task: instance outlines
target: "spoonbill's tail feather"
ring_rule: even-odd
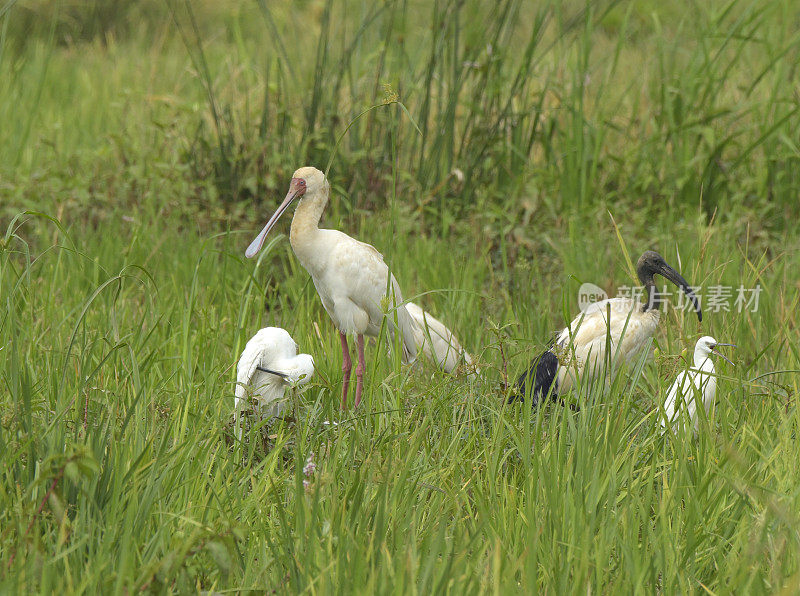
[[[410,364],[416,361],[417,353],[417,344],[415,334],[416,326],[413,319],[404,305],[399,305],[396,310],[397,314],[397,324],[400,334],[402,353],[402,360],[404,364]],[[394,326],[394,317],[387,317]]]
[[[453,372],[458,366],[462,359],[468,366],[472,364],[472,359],[452,332],[440,321],[414,303],[408,301],[406,308],[413,319],[417,328],[415,333],[417,345],[425,356],[435,361],[441,369],[448,373]]]
[[[529,369],[518,378],[516,385],[516,393],[512,395],[509,401],[524,400],[526,396],[530,396],[531,403],[534,407],[552,391],[553,396],[557,396],[558,385],[556,378],[559,361],[553,352],[546,350],[533,361]]]

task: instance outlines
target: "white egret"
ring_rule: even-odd
[[[237,366],[237,385],[235,390],[234,411],[237,436],[241,436],[239,425],[240,416],[250,397],[255,401],[255,410],[261,419],[279,416],[285,408],[284,394],[288,386],[302,386],[310,380],[314,372],[314,364],[312,356],[307,354],[297,354],[297,345],[286,330],[276,327],[268,327],[260,330],[248,341],[242,353]]]
[[[668,422],[674,428],[685,428],[689,423],[693,424],[695,432],[699,429],[698,404],[699,399],[705,411],[707,417],[715,396],[716,382],[715,366],[711,358],[712,353],[721,357],[733,365],[731,361],[721,353],[714,351],[719,346],[726,346],[735,347],[735,344],[719,343],[711,336],[704,336],[697,341],[695,347],[692,367],[679,373],[669,391],[664,406],[664,411],[660,419],[662,429],[666,427]]]

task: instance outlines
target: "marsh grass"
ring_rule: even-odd
[[[538,4],[433,3],[326,3],[276,10],[266,3],[237,5],[219,25],[207,3],[169,4],[161,27],[79,44],[34,35],[22,48],[4,45],[0,63],[0,173],[4,235],[0,241],[0,584],[8,592],[252,591],[311,592],[792,592],[798,590],[800,538],[796,436],[798,420],[798,240],[791,215],[796,208],[798,123],[792,78],[797,49],[794,4],[730,2],[723,8],[692,6]],[[481,378],[450,378],[423,362],[408,368],[387,352],[385,334],[369,347],[364,407],[340,412],[341,358],[334,328],[283,235],[275,234],[255,264],[242,251],[301,160],[324,167],[338,138],[342,138],[330,171],[335,193],[326,220],[381,249],[406,294],[449,325],[479,362]],[[552,404],[538,409],[507,405],[503,387],[577,310],[574,297],[582,280],[610,290],[634,283],[629,260],[646,248],[656,248],[695,285],[762,286],[758,312],[707,312],[702,325],[688,313],[667,309],[653,343],[657,355],[609,381],[575,390],[578,412]],[[266,324],[284,326],[318,365],[313,383],[293,398],[292,417],[252,428],[241,444],[230,437],[235,361],[249,336]],[[657,410],[681,363],[680,355],[705,333],[738,344],[735,369],[721,362],[716,406],[698,437],[665,438],[658,431]],[[341,135],[354,116],[383,99],[386,82],[406,106],[375,109]],[[16,27],[14,6],[0,16],[2,32]],[[307,478],[302,469],[312,451],[318,470]]]

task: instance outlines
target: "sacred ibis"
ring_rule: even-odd
[[[530,397],[534,406],[547,395],[557,396],[565,394],[574,386],[579,375],[589,384],[602,369],[606,360],[606,346],[610,346],[609,358],[613,365],[632,362],[655,332],[660,318],[659,301],[653,275],[661,275],[680,288],[691,302],[697,314],[698,320],[702,321],[702,313],[699,301],[687,281],[656,252],[647,250],[638,260],[636,270],[646,296],[643,303],[629,297],[617,297],[593,303],[571,321],[569,326],[562,330],[548,350],[536,357],[528,370],[518,378],[512,400]]]

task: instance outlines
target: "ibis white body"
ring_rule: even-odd
[[[647,293],[644,303],[627,297],[617,297],[596,302],[590,305],[559,333],[553,345],[533,361],[529,369],[520,376],[517,382],[517,395],[511,398],[531,396],[534,405],[547,394],[557,395],[566,393],[574,387],[578,378],[582,378],[585,386],[591,385],[600,373],[607,372],[609,380],[619,365],[630,363],[638,357],[656,331],[660,319],[658,298],[653,275],[661,275],[682,289],[696,310],[698,320],[702,320],[702,312],[696,296],[686,280],[655,251],[645,251],[637,262],[637,275]],[[606,363],[612,366],[606,369]]]
[[[696,433],[699,428],[699,407],[703,408],[707,417],[715,397],[716,385],[716,373],[714,364],[711,358],[714,348],[718,345],[732,345],[730,344],[719,344],[713,337],[705,336],[698,340],[695,347],[692,366],[687,370],[679,373],[669,391],[664,404],[664,415],[659,419],[663,430],[668,422],[673,429],[686,429],[691,425]]]
[[[275,327],[268,327],[260,330],[248,341],[242,353],[237,366],[237,385],[235,391],[234,411],[237,422],[249,399],[253,401],[258,415],[263,419],[281,415],[286,405],[285,395],[287,387],[304,385],[310,380],[314,372],[314,363],[311,355],[297,353],[297,345],[286,330]],[[268,372],[258,369],[266,369],[274,372]]]
[[[613,371],[621,364],[629,364],[638,357],[656,331],[660,318],[660,310],[643,311],[641,302],[623,297],[617,297],[595,302],[575,318],[556,338],[555,347],[560,363],[556,377],[559,393],[566,392],[572,389],[578,377],[582,375],[584,384],[591,384],[597,375],[604,370],[607,356]]]
[[[452,373],[462,361],[469,367],[472,363],[472,359],[452,332],[440,321],[435,318],[416,304],[408,301],[405,306],[417,326],[415,334],[417,345],[424,355],[433,360],[447,373]]]

